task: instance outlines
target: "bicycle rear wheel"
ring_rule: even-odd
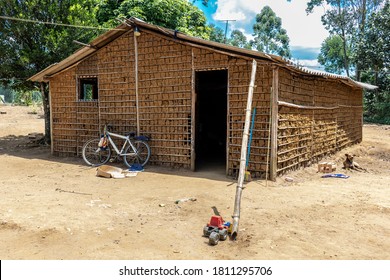
[[[100,141],[100,139],[94,139],[87,141],[84,145],[82,151],[82,155],[83,159],[88,165],[95,166],[99,166],[104,164],[108,162],[111,156],[111,150],[109,146],[103,149],[98,146]]]
[[[125,152],[124,160],[125,164],[129,167],[134,164],[141,164],[142,166],[146,165],[149,160],[151,152],[150,153],[150,148],[147,142],[141,140],[137,140],[133,142],[132,143],[134,147],[135,147],[136,151],[133,151],[132,147],[128,146]]]

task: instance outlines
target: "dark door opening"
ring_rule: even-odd
[[[195,151],[196,155],[195,170],[211,165],[221,165],[226,166],[226,147],[227,125],[227,92],[228,70],[214,70],[212,71],[198,71],[195,75],[195,90],[196,94],[195,113]]]

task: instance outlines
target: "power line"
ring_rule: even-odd
[[[237,20],[231,20],[227,19],[225,20],[217,20],[220,21],[225,21],[226,23],[225,30],[224,39],[224,43],[226,43],[226,39],[228,26],[229,21],[233,22]]]
[[[75,28],[93,29],[108,30],[125,30],[123,29],[119,29],[100,27],[84,26],[68,24],[51,22],[47,22],[36,20],[25,19],[12,17],[6,16],[0,16],[0,19],[10,20],[17,21],[32,23],[40,24],[53,25],[70,27]]]

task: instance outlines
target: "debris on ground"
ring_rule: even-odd
[[[56,188],[55,191],[62,192],[70,193],[74,194],[87,195],[93,195],[90,193],[77,192],[73,191],[63,190],[59,188]]]
[[[320,162],[318,165],[318,172],[326,173],[330,173],[336,170],[336,164],[333,162]]]
[[[29,133],[28,136],[29,139],[34,139],[36,140],[41,139],[45,136],[44,135],[43,133]]]
[[[141,164],[135,163],[136,164],[132,164],[129,169],[129,171],[134,172],[143,172],[144,170],[143,166]]]
[[[350,177],[350,176],[342,174],[327,174],[320,177],[323,178],[341,178],[346,179]]]
[[[193,201],[193,202],[198,200],[195,198],[184,198],[182,199],[176,200],[175,203],[178,204],[182,202]]]
[[[137,172],[130,171],[128,170],[124,170],[120,168],[107,165],[102,165],[97,168],[97,172],[96,176],[100,177],[109,178],[120,179],[128,177],[133,177],[137,175]]]
[[[294,182],[294,178],[290,177],[285,177],[285,181],[288,182]]]

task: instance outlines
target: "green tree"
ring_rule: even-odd
[[[367,92],[364,99],[365,103],[365,111],[364,116],[366,120],[376,122],[390,124],[390,42],[388,38],[390,38],[390,2],[386,1],[383,9],[371,15],[367,20],[366,30],[363,37],[357,47],[356,55],[359,59],[358,63],[362,73],[362,80],[369,83],[377,85],[378,89],[374,92]]]
[[[250,44],[247,40],[246,36],[239,30],[233,30],[231,33],[230,39],[228,41],[229,44],[237,47],[251,49],[251,45]]]
[[[277,17],[273,10],[269,6],[265,6],[260,13],[256,15],[256,22],[253,27],[255,39],[251,42],[252,46],[259,51],[269,53],[276,54],[284,57],[291,58],[291,52],[289,46],[289,38],[285,29],[282,28],[282,21],[280,17]]]
[[[119,24],[117,23],[119,22],[115,21],[116,15],[116,11],[120,6],[124,0],[103,0],[98,3],[96,11],[96,17],[99,24],[103,26],[110,27],[114,27]]]
[[[98,6],[97,17],[100,23],[114,27],[117,23],[116,18],[126,18],[135,17],[152,24],[180,31],[189,35],[200,37],[206,39],[210,39],[210,28],[206,25],[207,21],[203,12],[187,0],[125,0],[121,1],[117,0],[103,0]]]
[[[220,28],[214,25],[215,24],[211,24],[209,25],[210,31],[210,40],[215,42],[224,43],[224,31]]]
[[[88,41],[97,34],[98,30],[68,27],[54,24],[59,23],[73,25],[96,25],[94,11],[96,4],[96,0],[64,0],[60,1],[48,0],[32,0],[28,1],[10,0],[0,0],[0,35],[0,76],[2,83],[20,91],[28,91],[35,88],[34,84],[25,80],[50,65],[66,57],[80,47],[72,43],[73,40]],[[42,83],[39,86],[42,96],[45,114],[45,141],[50,142],[50,123],[49,92],[46,84]]]
[[[382,10],[372,14],[367,21],[367,25],[366,30],[361,39],[357,44],[355,56],[360,69],[363,71],[374,73],[372,82],[376,85],[379,83],[378,78],[379,73],[382,71],[388,72],[390,68],[390,2],[387,0]]]
[[[331,8],[327,9],[322,17],[323,26],[333,35],[338,35],[342,40],[342,44],[344,67],[344,69],[349,77],[350,75],[350,68],[355,67],[356,79],[360,81],[360,70],[355,63],[360,59],[355,56],[351,55],[356,47],[356,43],[364,36],[367,19],[370,14],[380,9],[384,0],[358,0],[360,1],[352,0],[310,0],[307,4],[306,12],[309,13],[313,12],[314,8],[321,5],[326,4]],[[347,50],[352,50],[351,53]]]
[[[324,66],[325,71],[338,74],[342,74],[345,69],[344,61],[343,42],[340,36],[336,35],[331,35],[322,43],[320,53],[318,56],[318,62]],[[347,51],[348,55],[350,52],[348,49]]]
[[[385,70],[380,70],[382,71],[374,72],[362,71],[362,80],[373,83],[376,78],[378,89],[375,91],[369,91],[365,92],[364,97],[364,120],[371,122],[386,124],[390,124],[390,76],[389,72]]]

